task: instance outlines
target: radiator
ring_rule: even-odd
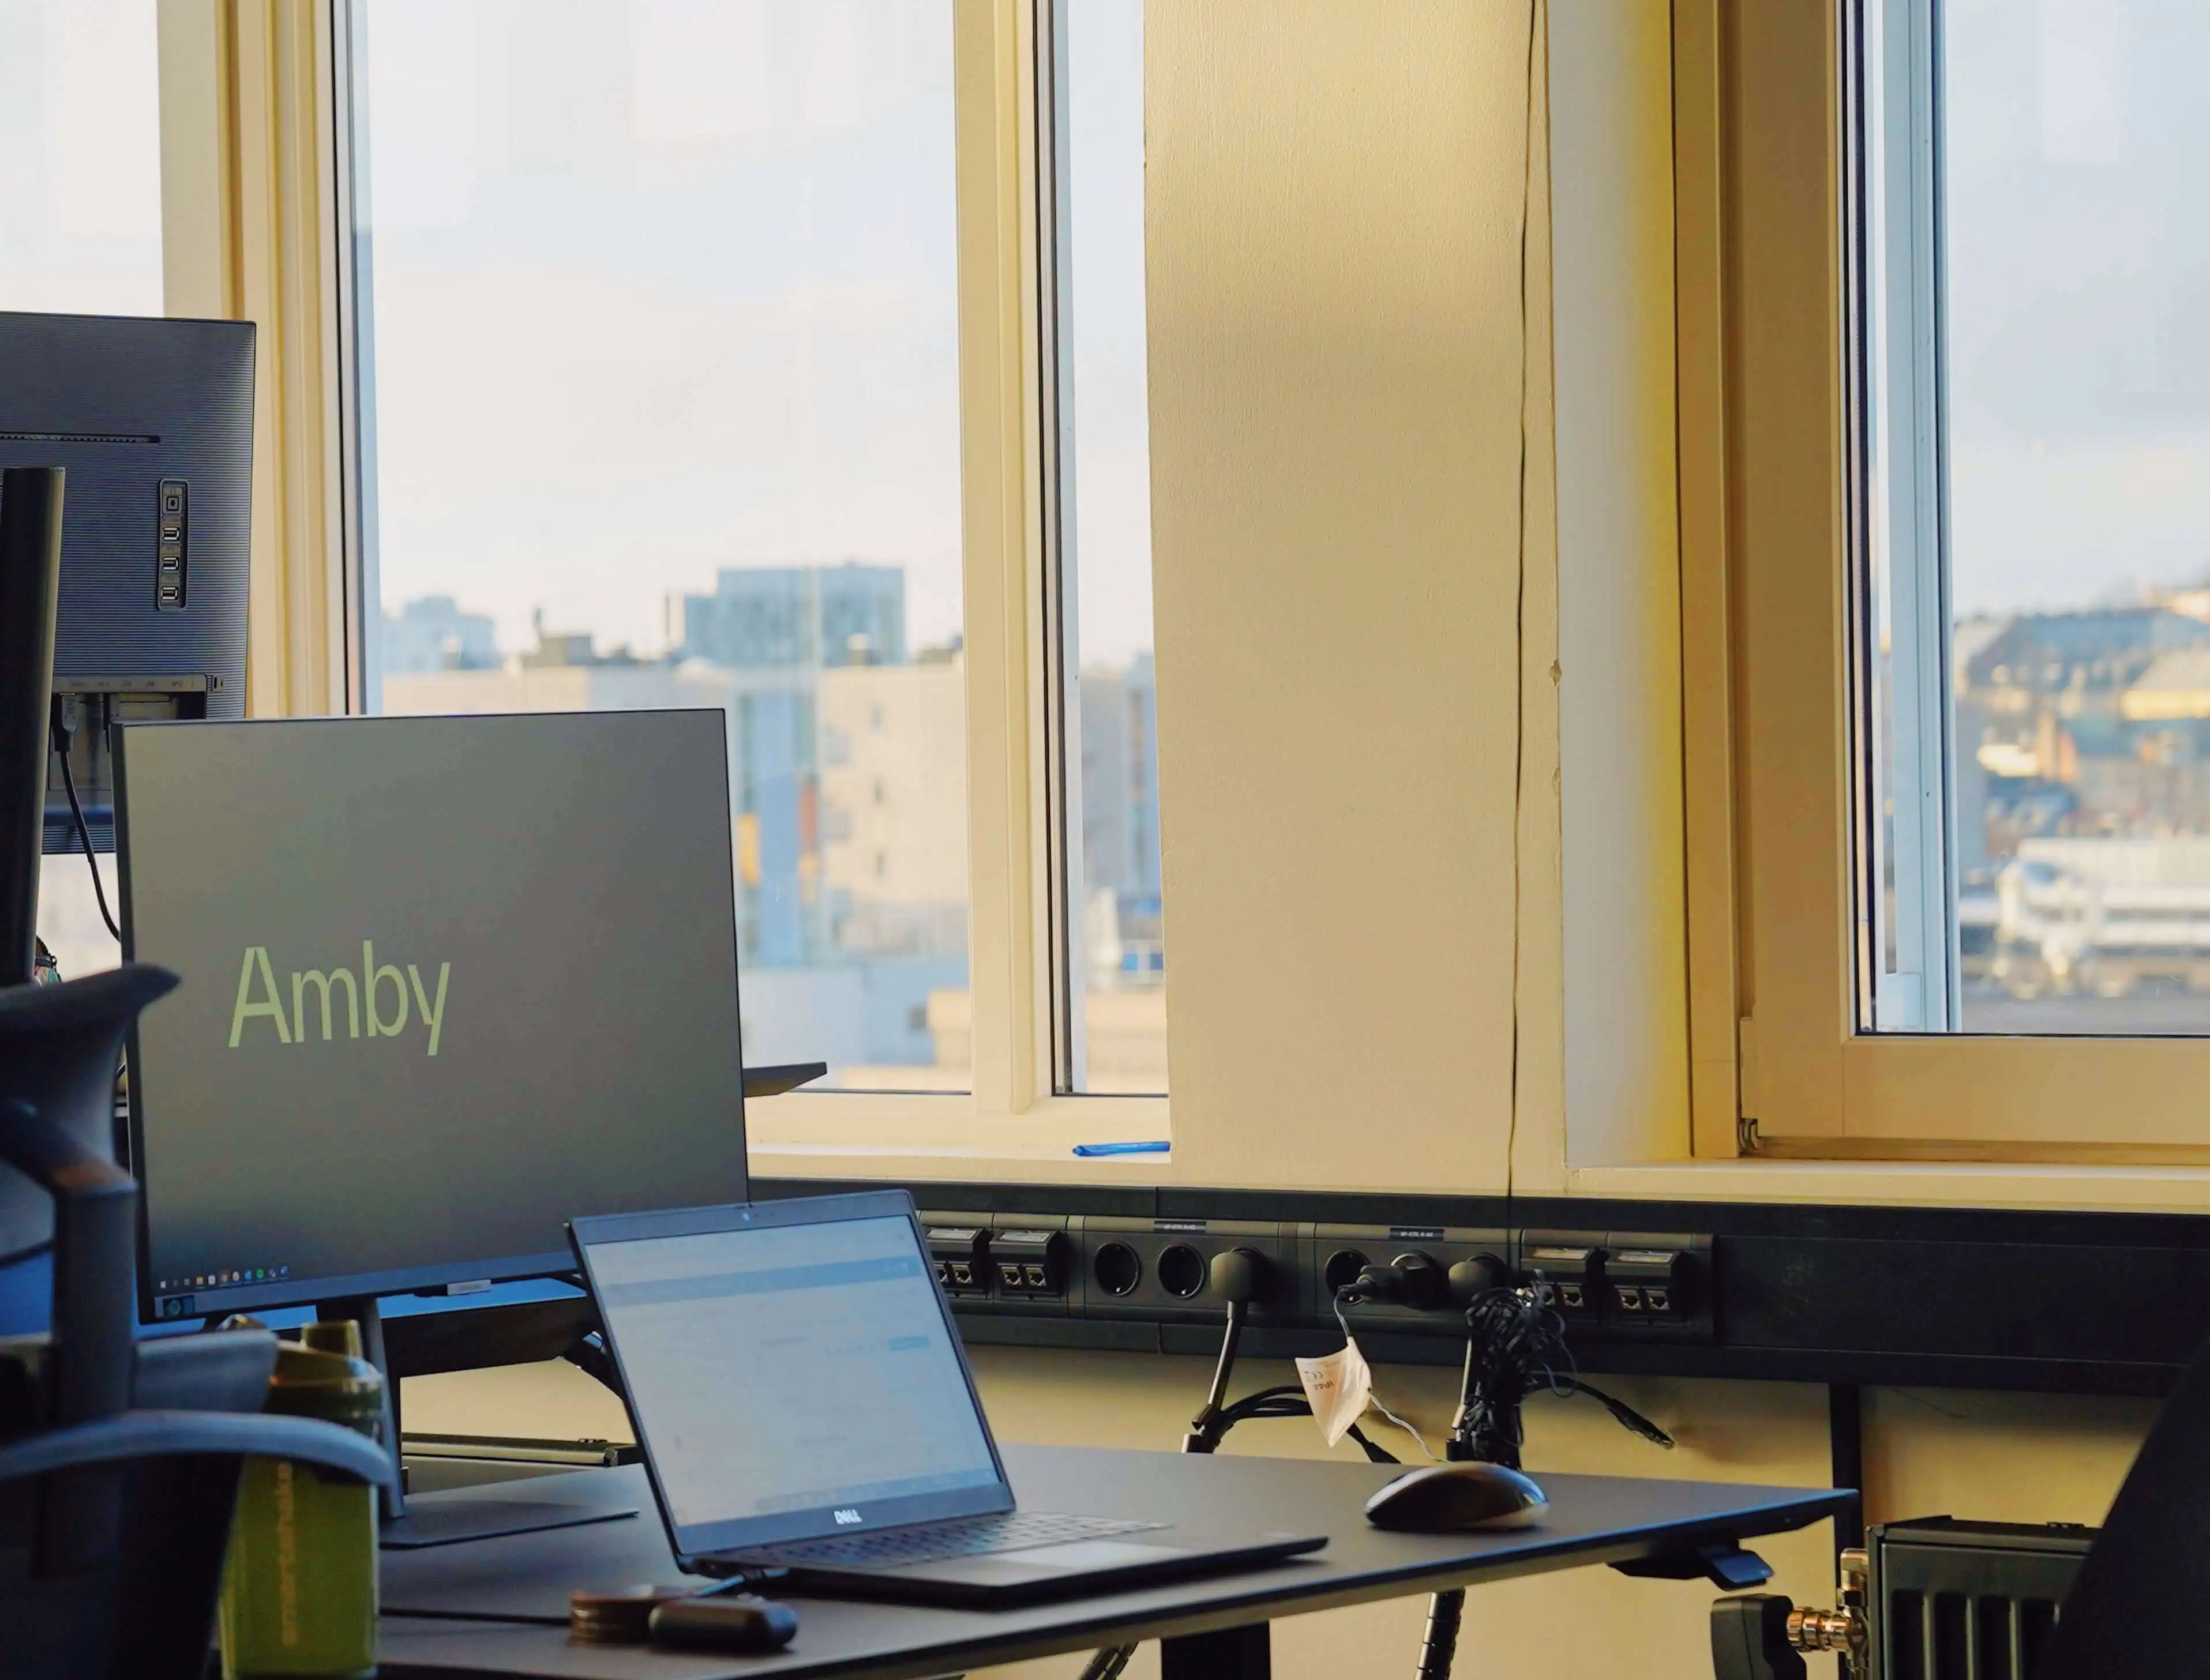
[[[1944,1516],[1875,1526],[1868,1531],[1872,1680],[2029,1680],[2096,1529],[2073,1524],[2032,1526],[1971,1522]]]

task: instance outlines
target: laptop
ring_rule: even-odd
[[[570,1234],[622,1382],[637,1442],[677,1560],[687,1572],[723,1577],[788,1570],[782,1587],[829,1595],[987,1607],[1111,1592],[1161,1581],[1253,1568],[1322,1547],[1326,1537],[1184,1526],[1116,1516],[1019,1510],[979,1402],[948,1303],[934,1278],[911,1196],[898,1190],[573,1219]]]

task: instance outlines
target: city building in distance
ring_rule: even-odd
[[[656,656],[600,647],[589,632],[551,630],[538,616],[532,646],[501,654],[488,617],[466,612],[447,596],[408,602],[383,618],[383,709],[395,714],[713,706],[727,713],[746,1054],[752,1062],[824,1059],[845,1083],[870,1088],[965,1089],[970,1064],[964,659],[958,645],[909,648],[903,567],[854,563],[722,569],[710,592],[672,596],[665,613],[668,647]],[[1078,917],[1087,946],[1093,1088],[1157,1089],[1166,1057],[1160,947],[1154,688],[1147,654],[1126,671],[1084,673],[1083,836],[1105,865]]]
[[[385,674],[408,674],[450,670],[495,670],[501,663],[493,621],[489,616],[463,612],[451,596],[438,595],[408,602],[396,615],[385,613],[381,627],[381,665]]]
[[[2094,1030],[2098,1004],[2129,997],[2129,1031],[2202,1031],[2210,995],[2210,590],[2193,588],[2154,594],[2137,605],[1961,621],[1953,634],[1959,912],[1968,1027],[1999,1031],[2021,1005],[2035,1009],[2032,1030]]]
[[[668,602],[667,641],[679,657],[698,658],[733,669],[822,670],[852,664],[904,665],[907,661],[903,568],[848,563],[836,566],[722,569],[711,594],[677,593]]]

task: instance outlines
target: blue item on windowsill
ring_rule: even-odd
[[[1170,1151],[1170,1141],[1118,1141],[1079,1144],[1073,1146],[1072,1153],[1078,1157],[1089,1158],[1144,1153],[1165,1153]]]

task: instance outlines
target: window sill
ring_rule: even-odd
[[[2210,1168],[2172,1165],[2099,1165],[2055,1163],[1895,1162],[1747,1159],[1737,1161],[1676,1161],[1567,1168],[1567,1194],[1660,1200],[1785,1201],[2111,1211],[2201,1212],[2210,1208]]]
[[[1078,1159],[1072,1152],[1077,1143],[1171,1140],[1168,1105],[1163,1098],[1055,1097],[1041,1099],[1020,1113],[981,1111],[974,1095],[796,1092],[746,1105],[749,1155],[756,1175],[798,1177],[989,1180],[1150,1184],[1174,1181],[1171,1153]]]

